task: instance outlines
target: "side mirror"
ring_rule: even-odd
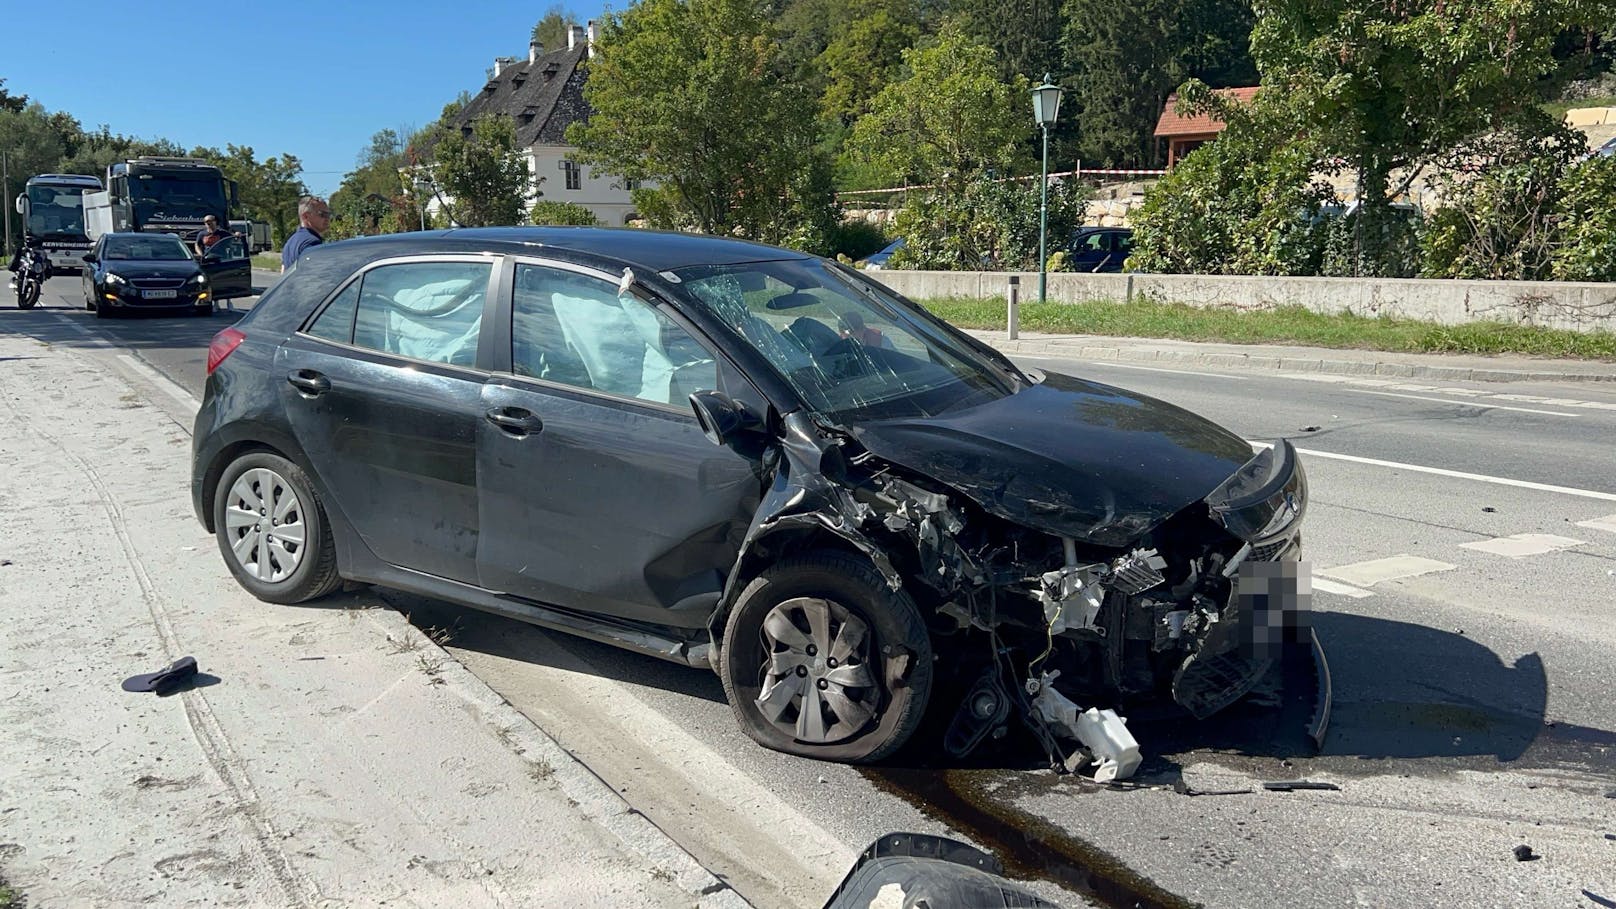
[[[716,445],[734,447],[748,436],[760,433],[763,428],[763,419],[748,408],[715,389],[691,393],[689,400],[701,430],[708,439]]]
[[[91,253],[86,253],[81,256],[81,260],[87,263],[93,264],[95,261],[95,256]]]
[[[14,206],[16,211],[26,217],[28,213],[28,200],[26,195],[20,195],[15,199]]]

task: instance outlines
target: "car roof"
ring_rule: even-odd
[[[327,256],[341,249],[368,259],[443,251],[482,251],[508,254],[537,253],[543,250],[561,250],[646,268],[659,272],[694,265],[729,265],[750,262],[812,258],[806,254],[736,239],[697,234],[636,229],[547,226],[543,227],[483,227],[386,235],[342,241],[330,245]]]

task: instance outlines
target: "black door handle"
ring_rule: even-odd
[[[296,370],[287,376],[287,381],[305,395],[316,396],[329,390],[331,386],[330,380],[323,375],[312,370]]]
[[[502,430],[517,437],[522,437],[528,434],[543,431],[543,422],[537,415],[526,409],[517,407],[495,407],[486,411],[486,418]]]

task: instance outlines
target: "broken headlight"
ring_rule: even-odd
[[[1302,519],[1306,506],[1306,479],[1296,451],[1289,441],[1282,440],[1273,446],[1262,450],[1208,495],[1206,501],[1213,517],[1236,537],[1251,542],[1267,540],[1283,535]]]

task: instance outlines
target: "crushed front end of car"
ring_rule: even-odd
[[[831,534],[869,558],[892,589],[904,589],[927,613],[940,675],[950,675],[963,691],[941,744],[947,755],[963,757],[1019,719],[1033,731],[1054,767],[1088,772],[1101,781],[1125,778],[1137,768],[1141,755],[1118,709],[1145,699],[1170,699],[1196,719],[1212,716],[1246,695],[1291,643],[1318,648],[1304,617],[1308,582],[1298,563],[1308,484],[1294,447],[1284,441],[1257,450],[1205,421],[1151,399],[1127,398],[1154,408],[1151,416],[1179,422],[1179,433],[1154,457],[1124,450],[1065,457],[1059,444],[1026,445],[989,425],[949,436],[945,420],[901,426],[834,426],[801,412],[785,417],[781,444],[760,455],[772,479],[741,548],[741,562],[774,558],[799,534]],[[1051,376],[1053,388],[1028,390],[1052,401],[1105,388]],[[1316,742],[1328,711],[1327,702],[1316,709]],[[752,574],[739,564],[733,578]]]

